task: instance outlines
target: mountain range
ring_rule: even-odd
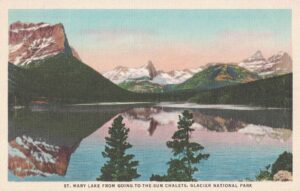
[[[148,61],[148,63],[140,67],[136,68],[130,68],[122,66],[119,66],[114,69],[103,74],[103,76],[110,80],[121,87],[130,91],[143,93],[148,92],[156,92],[154,93],[164,92],[167,85],[179,84],[185,81],[190,78],[195,74],[200,71],[202,71],[202,67],[200,67],[193,69],[175,70],[167,72],[157,70],[152,62],[153,61]]]
[[[157,70],[151,61],[140,67],[134,68],[119,66],[110,71],[106,72],[102,75],[84,63],[80,58],[75,49],[70,46],[63,24],[31,23],[14,22],[9,28],[9,103],[25,104],[43,99],[47,102],[55,102],[72,103],[106,101],[151,101],[156,100],[160,101],[181,100],[185,100],[199,91],[214,89],[226,86],[247,83],[261,79],[292,72],[292,59],[287,53],[281,52],[265,59],[260,51],[238,63],[210,63],[204,66],[200,66],[196,68],[170,71],[165,71]],[[143,93],[142,97],[139,93]]]
[[[281,51],[267,59],[264,58],[260,50],[239,63],[209,63],[206,65],[193,69],[175,70],[167,72],[157,70],[152,62],[150,60],[147,64],[137,68],[132,68],[121,66],[119,66],[110,71],[103,73],[103,76],[125,89],[136,92],[162,92],[181,89],[192,89],[196,88],[201,89],[211,89],[239,83],[245,83],[263,78],[271,77],[292,72],[292,58],[286,53]]]
[[[148,61],[148,63],[140,67],[136,68],[132,68],[121,66],[119,66],[110,71],[103,73],[103,76],[109,79],[116,84],[119,84],[124,82],[127,81],[144,78],[147,79],[153,83],[160,84],[160,85],[173,84],[177,84],[181,83],[190,78],[196,73],[200,71],[202,71],[202,67],[200,67],[193,69],[175,70],[167,72],[161,71],[157,71],[152,61]]]

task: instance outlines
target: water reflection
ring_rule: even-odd
[[[235,118],[228,118],[222,117],[218,115],[209,115],[205,114],[201,111],[193,111],[194,121],[194,127],[203,128],[207,129],[208,131],[221,132],[238,132],[247,135],[257,140],[261,140],[265,137],[282,141],[282,142],[287,141],[291,137],[292,131],[288,128],[274,128],[262,125],[257,125],[238,120]],[[142,121],[148,131],[150,136],[154,134],[158,126],[165,125],[170,125],[176,127],[178,117],[183,110],[184,109],[165,109],[156,107],[154,108],[135,108],[127,111],[121,114],[130,122],[133,122],[138,120]],[[282,125],[285,127],[285,124]]]
[[[165,141],[169,140],[176,129],[178,117],[185,108],[167,108],[158,106],[140,105],[133,106],[96,106],[71,106],[54,108],[42,108],[22,109],[15,113],[11,112],[9,118],[9,169],[16,177],[60,175],[54,180],[93,180],[98,176],[100,163],[104,162],[100,155],[105,143],[104,137],[107,135],[107,131],[114,117],[120,114],[124,117],[124,122],[130,129],[129,140],[133,145],[133,154],[140,156],[142,175],[141,180],[148,180],[148,174],[159,174],[159,169],[165,172],[165,163],[170,157],[165,149]],[[202,173],[207,168],[207,172],[211,171],[217,175],[222,173],[210,167],[209,162],[214,164],[221,152],[224,165],[229,157],[241,158],[241,151],[245,156],[250,153],[252,157],[256,157],[262,164],[256,161],[258,168],[270,157],[277,157],[278,149],[284,150],[291,149],[291,112],[284,110],[275,110],[239,111],[216,109],[192,109],[195,122],[192,127],[196,129],[192,136],[193,140],[200,143],[206,148],[210,149],[211,158],[202,169]],[[244,172],[239,172],[241,177],[250,172],[249,167],[241,165],[239,168]],[[204,178],[202,174],[198,177],[210,180],[220,180],[225,177],[213,178],[208,174]],[[232,164],[225,168],[235,169],[237,167]],[[260,152],[268,147],[269,153]],[[230,153],[222,152],[229,148],[232,149]],[[254,145],[259,151],[250,150]],[[144,157],[145,153],[149,153],[149,157]],[[253,171],[257,172],[257,168],[253,166]],[[86,163],[93,160],[98,162]],[[273,116],[277,117],[274,123]],[[234,178],[234,174],[228,178]],[[252,161],[248,161],[250,166]],[[271,152],[274,147],[274,153]],[[148,169],[151,164],[151,170]]]
[[[34,140],[30,137],[24,135],[21,137],[17,137],[9,142],[9,146],[8,150],[9,160],[8,167],[14,175],[21,177],[30,176],[48,176],[52,174],[65,175],[68,165],[69,160],[71,153],[76,149],[63,146],[58,146],[50,145],[45,142]]]

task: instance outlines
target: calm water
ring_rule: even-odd
[[[202,152],[211,154],[208,160],[201,161],[197,166],[199,170],[194,176],[199,180],[220,180],[218,181],[254,179],[259,170],[269,164],[273,163],[282,152],[292,150],[292,126],[291,111],[282,109],[271,109],[247,107],[215,106],[164,103],[155,105],[146,105],[142,104],[115,106],[104,105],[74,106],[51,108],[32,108],[10,113],[10,123],[9,138],[11,142],[24,135],[51,145],[64,146],[72,149],[66,169],[65,175],[54,175],[46,171],[46,176],[39,175],[20,177],[9,171],[9,180],[14,181],[94,181],[100,174],[100,168],[106,162],[101,154],[104,149],[105,142],[104,138],[114,118],[121,114],[124,118],[124,122],[129,129],[129,142],[134,146],[127,152],[134,154],[139,163],[138,172],[142,176],[136,180],[147,181],[152,174],[165,174],[167,169],[167,163],[172,156],[171,151],[166,146],[166,141],[170,140],[177,127],[178,116],[185,108],[193,112],[195,122],[193,126],[195,130],[192,135],[192,140],[201,144],[205,148]]]

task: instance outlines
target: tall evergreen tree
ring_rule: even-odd
[[[201,152],[204,148],[203,146],[195,142],[190,142],[191,133],[195,130],[191,127],[194,122],[192,113],[186,110],[179,116],[178,129],[173,135],[172,138],[173,140],[167,142],[167,145],[171,150],[172,148],[173,158],[168,162],[169,166],[167,173],[167,175],[161,176],[157,175],[153,175],[149,180],[162,181],[194,181],[193,175],[198,169],[192,165],[200,162],[200,161],[209,157],[209,154],[202,154]]]
[[[105,137],[106,143],[105,150],[106,151],[102,152],[103,157],[110,159],[106,163],[101,169],[101,176],[96,180],[107,181],[131,181],[136,178],[140,176],[137,172],[138,161],[133,161],[134,155],[125,153],[126,150],[133,146],[129,143],[127,141],[129,129],[125,127],[125,123],[122,123],[123,119],[123,116],[118,116],[113,122],[112,127],[109,128],[109,137]]]

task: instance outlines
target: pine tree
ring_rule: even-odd
[[[125,153],[126,150],[133,146],[129,143],[127,141],[129,130],[130,129],[126,128],[124,123],[122,123],[123,119],[123,116],[118,116],[113,122],[112,127],[109,128],[109,137],[105,137],[106,143],[105,150],[106,151],[102,152],[103,157],[110,159],[106,163],[101,169],[101,176],[96,180],[107,181],[131,181],[136,178],[140,176],[137,172],[138,161],[133,161],[134,155]]]
[[[173,135],[172,138],[173,140],[167,142],[167,145],[171,150],[172,148],[173,158],[168,162],[169,166],[167,173],[167,175],[161,176],[157,175],[153,175],[149,180],[162,181],[194,181],[193,175],[198,169],[192,165],[200,162],[200,161],[209,157],[209,154],[202,154],[201,152],[204,148],[203,146],[195,142],[190,142],[191,133],[195,130],[191,127],[194,122],[192,113],[191,113],[186,110],[179,116],[178,129]]]

